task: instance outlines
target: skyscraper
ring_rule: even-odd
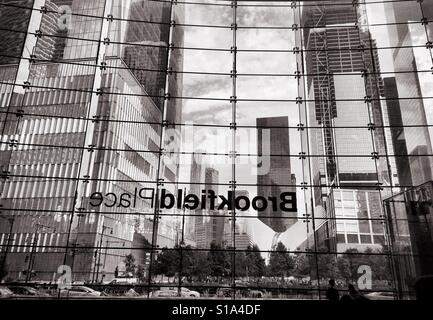
[[[257,118],[256,123],[258,130],[258,157],[268,157],[269,161],[269,171],[265,173],[257,175],[257,195],[267,198],[271,196],[279,197],[282,192],[291,192],[296,193],[296,180],[295,176],[291,171],[291,166],[288,117],[271,117],[267,118]],[[284,232],[292,225],[296,222],[297,212],[284,212],[279,208],[275,212],[270,205],[265,210],[258,213],[258,218],[275,232],[280,233]],[[270,130],[269,141],[265,140],[264,130]]]
[[[72,267],[73,280],[87,280],[100,281],[103,273],[110,279],[115,269],[129,252],[141,256],[134,241],[151,243],[154,224],[150,201],[139,200],[134,209],[116,206],[92,207],[89,197],[93,192],[116,194],[126,193],[133,194],[135,188],[155,188],[155,182],[162,177],[171,181],[176,179],[177,167],[163,166],[158,177],[161,130],[163,107],[154,93],[159,92],[162,96],[172,88],[166,88],[167,48],[171,15],[170,5],[143,0],[129,2],[100,0],[96,1],[73,0],[69,1],[46,1],[49,11],[44,13],[37,8],[25,15],[18,8],[0,7],[15,11],[13,15],[18,25],[25,25],[24,17],[33,20],[28,32],[43,31],[39,38],[29,35],[13,43],[11,50],[20,58],[22,48],[34,53],[36,62],[30,65],[27,80],[29,87],[24,91],[11,91],[2,85],[0,101],[9,111],[8,117],[2,122],[1,169],[9,178],[1,181],[1,204],[14,218],[12,244],[18,247],[8,255],[7,263],[9,276],[15,279],[29,278],[29,271],[34,270],[30,278],[51,280],[59,265],[66,264]],[[10,61],[1,60],[0,73],[2,82],[22,82],[26,63],[18,59],[19,65],[10,65]],[[69,28],[63,31],[57,23],[60,15],[55,8],[61,5],[69,5],[73,13]],[[166,44],[152,49],[156,52],[130,50],[126,56],[126,47],[134,45],[143,47],[155,42]],[[157,78],[149,75],[150,82],[144,82],[137,68],[148,69],[165,76]],[[181,114],[181,103],[177,102],[165,113],[166,118]],[[123,249],[102,251],[101,247],[114,243]],[[1,226],[0,239],[5,239],[8,231]],[[182,67],[182,57],[174,55],[173,59]],[[177,41],[182,42],[183,33],[177,32]],[[25,113],[22,117],[11,117],[16,112]],[[133,41],[125,45],[110,42]],[[104,19],[109,14],[118,19]],[[9,37],[1,30],[0,37]],[[63,41],[54,41],[60,34]],[[12,146],[3,142],[14,140]],[[123,18],[138,22],[123,22]],[[133,33],[140,39],[131,39]],[[96,252],[87,248],[97,248]],[[158,23],[145,23],[153,20]],[[180,83],[174,87],[179,90]]]
[[[193,194],[198,195],[201,193],[202,185],[203,173],[202,156],[200,153],[196,153],[191,156],[190,181],[191,182],[190,189],[190,193]]]
[[[410,186],[412,182],[411,172],[409,162],[405,133],[406,128],[403,125],[402,113],[400,101],[398,100],[399,95],[397,87],[396,78],[394,77],[384,78],[385,97],[392,99],[386,102],[387,114],[389,119],[388,124],[391,136],[390,140],[393,146],[394,154],[399,155],[395,159],[398,184],[404,186]]]
[[[369,190],[373,199],[379,201],[379,193],[374,188],[378,182],[388,185],[392,184],[389,164],[386,157],[374,157],[388,153],[382,113],[382,106],[379,98],[384,95],[383,82],[380,76],[380,67],[376,43],[363,22],[366,14],[364,6],[357,6],[314,1],[303,9],[304,43],[306,51],[306,67],[308,100],[313,101],[309,106],[309,126],[316,128],[310,130],[311,165],[314,190],[314,204],[316,208],[322,207],[326,216],[320,215],[321,219],[316,221],[316,233],[321,227],[332,231],[324,241],[329,244],[344,240],[331,233],[340,232],[347,226],[336,221],[338,229],[333,224],[326,221],[326,217],[342,217],[347,209],[336,204],[342,201],[335,198],[336,194],[335,187],[349,190],[345,194],[350,195],[357,190]],[[349,243],[346,237],[343,243]],[[376,126],[368,131],[369,126]]]
[[[207,197],[206,202],[206,210],[195,210],[198,215],[195,220],[195,240],[197,248],[210,248],[211,243],[221,246],[223,242],[224,230],[224,223],[225,219],[224,216],[219,217],[219,215],[224,215],[224,210],[220,211],[217,208],[219,204],[215,203],[215,207],[211,210],[210,201]],[[206,191],[213,190],[217,196],[218,192],[219,172],[212,168],[207,168],[204,170],[205,178],[204,186]]]
[[[384,231],[380,218],[382,214],[380,196],[378,192],[374,190],[370,191],[366,190],[346,189],[334,189],[328,198],[329,202],[329,210],[335,213],[336,223],[336,246],[337,252],[344,252],[348,249],[357,249],[361,252],[368,248],[379,248],[385,244]]]
[[[206,167],[205,172],[205,190],[212,190],[214,191],[216,195],[218,195],[219,189],[219,184],[218,186],[219,180],[219,172],[213,168]],[[210,203],[210,199],[207,199],[207,202],[206,207],[210,209],[211,209]]]
[[[232,217],[225,219],[224,232],[223,244],[227,247],[234,247],[238,250],[245,250],[249,247],[253,247],[252,234],[252,227],[251,229],[252,218],[240,217],[238,216],[249,216],[248,211],[244,211],[240,212],[237,212],[237,216],[235,220],[233,226],[233,221]],[[248,190],[235,190],[235,198],[240,197],[244,197],[250,199],[249,192]],[[243,207],[244,205],[244,201],[240,200],[240,206]]]
[[[383,90],[382,80],[376,75],[369,75],[366,82],[362,76],[362,72],[372,72],[380,71],[376,47],[374,39],[370,42],[370,35],[368,30],[359,30],[355,27],[363,13],[351,5],[323,4],[313,1],[309,7],[304,8],[303,15],[305,45],[307,50],[306,57],[306,71],[312,75],[307,77],[307,88],[310,99],[315,101],[311,109],[310,125],[317,127],[323,126],[322,130],[313,130],[312,139],[313,148],[325,157],[316,166],[321,173],[318,177],[314,171],[315,179],[315,185],[320,185],[320,176],[328,181],[327,185],[364,184],[372,185],[378,179],[374,161],[366,157],[374,150],[369,130],[352,129],[349,127],[358,126],[366,126],[371,122],[382,125],[381,118],[369,114],[380,113],[380,102],[373,100],[370,105],[364,102],[365,97],[378,98]],[[353,49],[371,47],[373,53]],[[342,127],[342,129],[333,129],[333,127]],[[343,156],[336,159],[335,155]],[[384,140],[383,134],[379,137]],[[355,99],[360,101],[349,101]]]
[[[431,96],[431,80],[428,76],[432,64],[431,53],[426,50],[418,50],[416,46],[431,46],[431,38],[433,34],[433,25],[428,22],[433,15],[433,3],[429,1],[408,3],[385,3],[387,13],[388,31],[393,62],[396,73],[394,78],[386,79],[388,95],[393,98],[404,98],[389,104],[390,119],[396,123],[396,127],[392,129],[393,143],[397,145],[396,152],[399,156],[397,160],[399,183],[404,187],[404,191],[384,200],[387,217],[387,226],[390,231],[391,247],[396,256],[393,262],[399,281],[397,282],[400,298],[410,297],[409,292],[415,290],[417,280],[421,278],[430,278],[433,274],[433,264],[431,253],[433,248],[432,219],[432,209],[433,169],[432,145],[433,137],[433,122],[432,101],[422,98],[426,96]]]
[[[28,7],[32,5],[32,0],[21,0],[9,1],[1,0],[2,5],[6,3],[12,6],[6,7],[2,6],[1,8],[2,16],[1,14],[0,26],[2,30],[0,33],[0,43],[9,45],[2,45],[0,49],[0,64],[5,65],[18,63],[21,54],[22,46],[24,42],[29,23],[30,22],[31,10],[27,9],[18,8],[14,6]]]
[[[427,33],[433,33],[432,23],[426,25],[406,24],[408,22],[419,21],[424,17],[430,17],[433,13],[433,3],[429,2],[418,3],[385,4],[388,13],[387,18],[390,43],[396,73],[395,78],[396,93],[401,97],[407,98],[399,101],[401,113],[401,122],[404,127],[404,137],[409,157],[409,172],[411,180],[407,186],[417,186],[433,179],[433,157],[427,155],[432,155],[432,147],[433,131],[431,127],[433,123],[433,117],[430,110],[432,106],[431,101],[418,98],[430,94],[427,84],[430,79],[422,79],[423,75],[417,71],[431,68],[431,58],[429,54],[421,55],[411,47],[427,41]]]
[[[191,155],[190,181],[191,183],[189,193],[199,196],[201,194],[204,168],[203,169],[202,161],[203,161],[201,153],[197,153]],[[201,209],[197,209],[192,211],[190,216],[186,217],[185,227],[184,231],[185,237],[191,238],[195,247],[198,235],[196,230],[200,229],[203,222],[203,213]]]
[[[224,230],[224,234],[223,243],[227,248],[233,247],[234,243],[236,250],[247,250],[249,247],[252,248],[254,244],[251,236],[247,231],[245,227],[244,223],[240,223],[236,222],[235,224],[235,228],[233,231],[233,224],[228,218],[225,223]]]

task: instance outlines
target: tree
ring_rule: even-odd
[[[373,279],[377,280],[381,280],[392,281],[391,264],[390,258],[386,248],[382,246],[382,249],[372,250],[372,254],[369,258],[367,264],[371,266]]]
[[[309,276],[310,274],[310,269],[309,256],[308,256],[304,253],[297,253],[299,254],[295,254],[294,258],[295,262],[294,272],[296,276],[301,277]]]
[[[208,261],[210,265],[211,273],[214,276],[218,278],[218,282],[220,282],[221,278],[228,276],[231,270],[230,265],[231,267],[231,262],[230,257],[227,251],[222,250],[221,246],[218,245],[212,242],[208,254]]]
[[[153,273],[160,275],[164,275],[170,277],[174,276],[179,270],[180,265],[179,256],[178,250],[171,250],[166,247],[161,250],[161,251],[158,255],[154,265]]]
[[[260,278],[265,275],[266,271],[266,265],[265,260],[261,255],[259,247],[256,245],[252,246],[254,247],[249,246],[245,255],[245,260],[246,268],[245,266],[246,276],[250,277],[259,278]]]
[[[138,265],[136,271],[136,276],[140,282],[142,282],[146,280],[145,277],[146,279],[146,273],[145,269],[143,265]]]
[[[345,251],[345,253],[341,256],[342,262],[340,262],[341,267],[345,266],[346,270],[342,270],[345,271],[345,276],[347,276],[346,281],[350,280],[350,282],[354,282],[356,279],[358,269],[360,265],[364,265],[369,263],[364,260],[366,260],[364,255],[360,255],[358,250],[354,248],[350,248]],[[368,254],[371,251],[367,248],[365,252],[363,252]]]
[[[246,256],[244,252],[236,252],[235,255],[235,276],[238,277],[245,277],[247,273],[246,268],[247,270],[247,263]]]
[[[359,252],[356,248],[349,248],[342,254],[337,257],[337,266],[340,277],[344,279],[347,283],[352,282],[352,283],[356,282],[360,274],[358,274],[359,267],[365,265],[370,267],[372,271],[372,276],[373,280],[383,280],[388,281],[392,279],[392,275],[390,271],[390,262],[385,248],[377,250],[367,247],[363,252]]]
[[[289,275],[293,270],[295,266],[295,262],[293,258],[288,252],[287,254],[287,249],[282,242],[278,242],[277,246],[275,251],[271,252],[269,262],[268,269],[270,274],[275,276],[279,276],[283,279],[284,277]]]
[[[191,271],[195,262],[191,246],[187,246],[185,247],[180,247],[179,257],[181,260],[181,266],[178,267],[182,270],[180,270],[181,276],[186,277],[189,279],[191,278]]]
[[[204,252],[200,251],[195,251],[197,252],[192,252],[192,262],[189,268],[189,273],[191,277],[196,277],[200,282],[206,280],[208,275],[211,273],[211,269],[210,264],[208,259],[208,255]]]
[[[124,260],[123,261],[125,264],[125,270],[126,274],[130,274],[135,275],[136,266],[135,263],[135,257],[131,254],[127,254],[129,255],[126,255]]]
[[[346,283],[348,283],[351,281],[352,277],[352,271],[350,267],[350,262],[346,257],[340,256],[337,260],[337,264],[339,271],[340,275],[345,279]]]
[[[317,268],[319,273],[318,278],[332,278],[334,279],[339,277],[339,270],[337,264],[337,256],[334,254],[329,252],[328,248],[324,247],[320,247],[317,253],[317,264],[318,264]]]
[[[356,281],[359,275],[358,270],[360,266],[365,265],[371,268],[373,280],[391,280],[392,276],[390,268],[390,262],[385,248],[375,250],[369,247],[361,253],[356,249],[348,249],[339,259],[339,267],[341,275],[348,281]]]

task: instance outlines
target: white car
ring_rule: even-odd
[[[165,298],[178,297],[178,290],[174,288],[161,288],[161,290],[157,290],[153,292],[152,293],[151,297],[154,298]]]
[[[110,281],[108,284],[136,284],[138,283],[138,279],[137,278],[123,277],[118,277],[120,278],[116,278]]]
[[[182,287],[181,290],[181,296],[184,297],[198,298],[200,297],[200,293],[196,291],[190,290],[186,288]]]
[[[395,300],[395,294],[392,292],[372,292],[370,293],[366,294],[363,296],[367,298],[370,300]]]
[[[12,291],[9,288],[2,286],[0,288],[0,299],[8,298],[13,296],[14,295]]]
[[[74,286],[70,289],[62,289],[60,293],[61,293],[61,296],[72,297],[94,297],[101,296],[101,292],[97,291],[85,286]]]
[[[178,288],[172,287],[168,288],[163,288],[160,290],[155,291],[152,293],[152,297],[155,298],[161,298],[166,297],[164,298],[175,297],[179,297],[179,292]],[[200,297],[200,293],[199,292],[190,290],[186,288],[182,287],[180,290],[180,295],[181,297],[190,298],[196,298]]]

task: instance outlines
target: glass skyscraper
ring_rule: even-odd
[[[0,0],[0,285],[15,288],[17,284],[34,287],[54,298],[69,295],[78,295],[78,284],[103,293],[113,299],[135,292],[139,298],[163,297],[324,299],[329,279],[335,279],[337,288],[343,293],[351,283],[369,298],[413,299],[420,296],[420,285],[433,276],[432,249],[433,112],[431,71],[433,67],[433,6],[430,1],[237,1],[215,0],[179,1],[133,0]]]
[[[25,247],[11,252],[8,257],[9,275],[30,280],[32,269],[39,279],[50,280],[60,264],[70,264],[76,280],[99,281],[103,274],[110,277],[129,249],[117,251],[106,248],[109,243],[130,249],[141,236],[150,243],[152,239],[152,216],[149,204],[142,200],[133,210],[109,204],[104,208],[93,208],[89,201],[90,194],[97,192],[114,195],[126,192],[133,192],[134,188],[151,187],[156,179],[159,164],[158,155],[162,131],[156,124],[161,123],[166,78],[155,72],[148,78],[144,69],[166,69],[168,51],[162,47],[142,47],[143,43],[167,44],[169,40],[169,26],[153,24],[122,23],[118,20],[107,23],[80,15],[101,16],[108,12],[130,20],[155,18],[162,23],[170,20],[170,7],[146,1],[135,1],[131,3],[70,1],[70,28],[64,33],[57,21],[61,14],[56,12],[67,2],[46,1],[47,11],[40,20],[40,26],[30,24],[29,33],[40,29],[41,36],[30,50],[36,62],[31,66],[27,80],[32,88],[20,93],[3,94],[3,99],[9,99],[9,112],[20,112],[27,116],[4,119],[2,141],[16,140],[17,146],[3,150],[2,171],[34,176],[29,179],[17,177],[9,179],[2,184],[2,200],[15,215],[13,244]],[[171,105],[170,117],[175,118],[180,112],[181,104]],[[175,180],[177,169],[166,167],[168,179]],[[101,40],[107,41],[104,53],[97,42]],[[10,78],[2,77],[3,81],[13,81],[14,74],[10,72]],[[21,18],[20,8],[10,13]],[[136,215],[134,210],[146,212],[148,215]],[[26,15],[31,22],[37,13]],[[11,68],[5,61],[1,69]],[[20,56],[17,42],[16,57]],[[67,249],[58,250],[50,247],[62,247]],[[174,236],[165,240],[174,242]],[[25,214],[25,210],[31,210],[32,214]],[[182,42],[180,32],[177,41]],[[118,92],[126,93],[119,97]],[[95,253],[90,248],[97,248]],[[105,181],[99,180],[102,175]]]
[[[352,202],[362,195],[365,199],[365,194],[360,190],[370,190],[366,193],[378,201],[380,196],[375,187],[380,181],[389,180],[390,168],[385,163],[385,170],[380,170],[384,163],[374,154],[385,153],[386,146],[381,109],[381,101],[376,100],[383,94],[383,81],[375,71],[380,71],[380,67],[376,43],[367,28],[354,28],[362,22],[366,13],[363,8],[346,5],[315,2],[315,5],[304,9],[303,18],[304,34],[306,49],[307,73],[312,75],[307,78],[307,89],[312,102],[309,108],[309,125],[316,128],[311,130],[310,138],[313,155],[312,163],[316,205],[326,207],[326,213],[337,222],[319,242],[319,247],[326,242],[327,246],[337,243],[345,244],[352,243],[355,248],[360,242],[358,238],[359,227],[356,219],[362,217],[349,208],[353,206]],[[367,127],[379,125],[374,135],[361,126]],[[318,223],[316,228],[327,228],[329,221],[323,220]],[[351,221],[340,220],[345,216],[355,220]],[[333,186],[342,187],[341,191],[334,190]],[[359,50],[346,50],[353,47]],[[321,184],[326,186],[319,190]]]

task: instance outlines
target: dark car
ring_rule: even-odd
[[[433,290],[432,292],[433,284],[433,276],[422,276],[417,279],[414,286],[416,293],[417,300],[426,301],[432,301],[433,297]]]
[[[258,290],[249,290],[248,295],[249,293],[249,297],[254,298],[262,298],[264,297],[264,293],[262,291]]]
[[[232,297],[233,290],[229,288],[219,288],[217,291],[216,296],[220,298],[228,298]]]

